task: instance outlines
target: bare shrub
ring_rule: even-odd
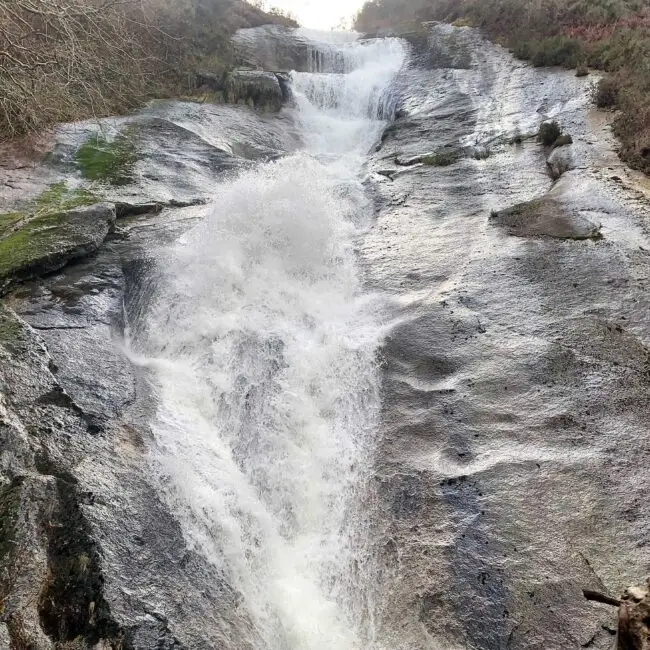
[[[208,61],[211,66],[225,68],[231,63],[232,51],[229,36],[239,27],[255,26],[267,22],[295,23],[286,16],[265,14],[260,9],[239,0],[0,0],[0,140],[38,131],[52,123],[123,112],[152,97],[182,94],[194,88],[194,74],[200,61]]]
[[[160,84],[160,75],[170,72],[169,61],[175,45],[173,37],[155,28],[146,14],[146,5],[127,0],[111,0],[104,2],[89,0],[0,0],[0,131],[10,136],[39,129],[52,122],[75,119],[84,115],[107,115],[137,104]]]

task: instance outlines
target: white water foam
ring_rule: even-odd
[[[180,519],[187,544],[219,567],[240,598],[239,608],[252,623],[252,646],[274,650],[349,650],[361,647],[362,632],[350,617],[355,590],[348,575],[353,561],[354,496],[368,467],[378,403],[378,373],[375,357],[381,334],[378,298],[363,293],[353,243],[370,221],[370,209],[360,181],[365,155],[380,135],[390,108],[388,89],[406,54],[397,40],[331,44],[346,61],[347,74],[324,74],[325,59],[318,59],[319,72],[293,74],[293,84],[305,146],[303,152],[258,167],[219,187],[210,214],[159,262],[166,269],[156,302],[148,315],[138,348],[154,371],[159,404],[153,427],[155,442],[151,460],[161,477],[161,490]],[[233,638],[224,647],[245,647]]]

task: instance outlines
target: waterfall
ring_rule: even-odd
[[[187,545],[219,568],[238,597],[237,606],[253,627],[248,641],[224,639],[224,647],[278,650],[349,650],[361,647],[363,632],[351,617],[356,588],[349,576],[354,562],[355,497],[370,466],[375,423],[379,406],[379,381],[376,353],[381,337],[381,299],[365,292],[353,247],[370,223],[372,211],[362,186],[364,157],[379,137],[392,110],[390,83],[405,59],[403,44],[393,39],[362,41],[329,38],[326,55],[313,55],[313,73],[293,73],[294,112],[304,143],[303,150],[272,163],[262,164],[217,187],[208,216],[159,260],[162,275],[153,306],[148,311],[135,346],[150,368],[158,406],[154,420],[151,459],[163,495],[179,519]]]

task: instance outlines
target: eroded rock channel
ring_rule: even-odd
[[[618,596],[649,573],[647,488],[649,351],[647,199],[642,182],[619,163],[606,121],[589,107],[588,78],[526,66],[470,29],[431,25],[428,34],[370,40],[334,38],[315,44],[313,35],[275,27],[245,30],[236,38],[253,70],[219,83],[266,106],[159,102],[130,117],[60,126],[44,163],[8,165],[0,219],[0,445],[0,648],[214,648],[267,650],[613,648],[617,621],[615,609],[583,599],[583,589]],[[554,119],[572,138],[554,151],[535,141],[540,125]]]

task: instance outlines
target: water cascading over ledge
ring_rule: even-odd
[[[390,83],[406,58],[402,42],[389,39],[364,43],[351,41],[330,44],[334,56],[313,58],[317,72],[294,73],[292,80],[296,119],[305,147],[277,162],[259,166],[218,187],[209,216],[158,261],[160,276],[156,296],[133,345],[133,356],[146,366],[158,401],[151,461],[160,478],[160,490],[181,521],[186,544],[219,568],[240,599],[238,609],[252,622],[248,640],[224,639],[224,647],[317,650],[362,648],[370,633],[353,617],[361,594],[351,575],[360,551],[355,543],[358,499],[371,458],[378,405],[378,375],[376,353],[382,334],[381,299],[365,293],[354,250],[355,240],[367,228],[372,212],[361,182],[366,153],[379,138],[391,109]]]

